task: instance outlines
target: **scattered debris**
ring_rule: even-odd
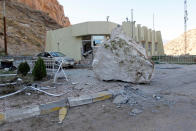
[[[155,100],[160,100],[161,98],[161,97],[154,94],[153,93],[153,98],[157,99]]]
[[[118,95],[118,97],[117,95],[113,101],[114,104],[119,104],[117,105],[122,104],[126,104],[127,103],[129,99],[126,97],[121,96],[123,95]]]
[[[25,86],[27,87],[23,86],[23,88],[13,93],[8,94],[3,96],[0,96],[0,100],[1,99],[11,96],[18,94],[26,90],[30,90],[37,91],[44,93],[50,96],[59,97],[65,94],[53,94],[40,89],[32,86]]]
[[[4,71],[9,71],[9,68],[4,68]]]
[[[33,90],[41,92],[46,94],[50,96],[58,97],[63,95],[65,94],[55,94],[49,93],[40,89],[30,86],[29,88]]]
[[[75,86],[74,89],[81,90],[83,89],[83,85],[81,84],[79,84]]]
[[[26,90],[28,87],[25,87],[13,93],[8,94],[3,96],[0,96],[0,100],[1,99],[11,96],[18,94]]]
[[[131,116],[134,116],[139,114],[143,112],[142,110],[136,108],[132,109],[132,111],[130,113]]]
[[[107,81],[112,80],[118,80],[126,82],[137,83],[149,83],[151,80],[153,74],[154,68],[154,64],[147,57],[145,49],[139,44],[138,44],[134,41],[129,39],[123,32],[122,27],[117,27],[119,28],[114,29],[111,35],[111,39],[107,41],[97,48],[93,62],[93,70],[95,74],[98,79]]]
[[[30,93],[24,93],[29,96],[32,94]]]
[[[72,85],[77,85],[79,83],[77,82],[72,82]]]
[[[89,83],[85,83],[85,85],[91,85]]]
[[[17,82],[12,82],[14,83],[8,83],[0,84],[0,88],[1,87],[13,86],[17,85]]]

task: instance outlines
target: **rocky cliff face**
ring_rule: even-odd
[[[70,25],[70,22],[68,17],[65,17],[64,12],[63,6],[59,4],[57,0],[15,0],[13,1],[17,1],[25,4],[34,9],[42,11],[46,13],[48,13],[49,16],[55,20],[61,25],[66,27]]]
[[[23,4],[17,2],[9,1],[11,0],[6,0],[6,4],[7,24],[7,32],[8,50],[8,54],[11,55],[34,55],[44,50],[46,34],[47,29],[48,30],[52,30],[64,27],[60,25],[54,20],[45,13],[37,10],[34,10]],[[0,50],[1,52],[4,48],[3,39],[3,26],[2,13],[0,13]],[[0,6],[0,10],[2,10],[2,6]],[[1,1],[0,5],[2,5]]]
[[[165,45],[164,46],[165,54],[170,55],[181,55],[185,54],[185,49],[184,38],[184,34],[182,34],[182,35],[175,39],[169,42]],[[187,32],[187,53],[191,55],[196,55],[196,29],[194,29]]]

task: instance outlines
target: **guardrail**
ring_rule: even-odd
[[[152,56],[152,58],[151,58],[153,62],[158,63],[162,63],[177,64],[196,64],[196,55],[187,55],[183,56]]]

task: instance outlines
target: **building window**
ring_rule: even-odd
[[[158,43],[155,43],[155,52],[159,51],[158,50]]]
[[[142,47],[145,48],[145,42],[142,42]]]
[[[152,44],[150,43],[148,43],[148,51],[151,55],[152,48]]]
[[[105,37],[103,36],[94,36],[92,37],[93,39],[93,46],[98,46],[104,42]]]

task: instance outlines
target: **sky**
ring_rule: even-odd
[[[128,18],[131,19],[131,9],[135,10],[134,11],[134,19],[136,22],[136,24],[140,24],[152,28],[153,26],[153,12],[155,15],[155,29],[161,31],[162,33],[163,40],[166,41],[172,40],[180,35],[184,32],[184,0],[58,0],[60,4],[64,5],[64,11],[66,16],[70,17],[71,24],[75,24],[88,21],[105,21],[107,16],[110,16],[109,21],[114,22],[120,24]],[[187,0],[188,2],[188,29],[196,29],[196,0]]]

